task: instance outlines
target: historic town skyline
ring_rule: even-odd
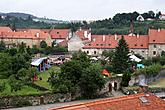
[[[43,17],[51,18],[61,20],[95,20],[108,18],[113,16],[117,13],[131,12],[136,11],[140,13],[146,12],[151,10],[155,12],[160,11],[165,12],[164,5],[165,5],[165,1],[163,0],[140,0],[136,1],[128,0],[82,0],[59,0],[61,1],[53,0],[41,0],[43,1],[37,0],[1,0],[0,7],[1,7],[0,12],[19,12],[32,14],[36,16]]]

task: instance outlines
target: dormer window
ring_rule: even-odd
[[[59,32],[56,33],[59,34]]]
[[[137,46],[137,44],[136,44],[133,46]]]
[[[89,44],[87,45],[91,46],[91,44]]]
[[[108,44],[108,46],[111,46],[111,44]]]
[[[103,46],[103,44],[101,44],[99,45]]]
[[[95,44],[98,46],[100,44]]]
[[[143,44],[141,44],[141,47],[143,47]]]
[[[155,40],[152,41],[155,42]]]

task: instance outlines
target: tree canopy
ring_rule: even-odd
[[[112,61],[112,65],[115,73],[119,74],[123,73],[129,69],[130,60],[129,57],[129,49],[128,45],[125,40],[123,35],[122,38],[119,40],[118,45],[115,50],[115,53]]]
[[[51,84],[54,91],[59,92],[69,92],[74,93],[77,91],[79,91],[82,95],[83,97],[87,98],[91,98],[95,96],[99,90],[103,87],[105,83],[105,79],[103,77],[101,73],[102,68],[101,68],[100,64],[92,64],[89,59],[85,52],[79,52],[78,53],[74,53],[72,60],[65,63],[61,67],[61,72],[56,73],[54,72],[51,73],[51,77],[49,79],[50,84]]]

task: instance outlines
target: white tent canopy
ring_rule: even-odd
[[[44,59],[47,59],[47,57],[42,58],[36,59],[31,62],[31,65],[35,66],[39,66]]]
[[[89,59],[94,60],[99,60],[95,57],[92,57]]]
[[[132,56],[128,57],[132,60],[130,61],[140,62],[142,60],[134,55],[130,55]]]

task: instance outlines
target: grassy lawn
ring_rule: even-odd
[[[22,89],[15,92],[11,92],[11,88],[9,84],[8,85],[8,80],[6,79],[1,79],[0,82],[5,82],[5,90],[2,92],[0,92],[0,96],[8,96],[21,95],[27,95],[34,94],[38,94],[45,93],[42,91],[40,91],[36,89],[29,86],[23,86]]]
[[[35,85],[36,84],[40,86],[44,87],[50,90],[51,90],[51,87],[49,83],[47,82],[49,77],[50,77],[50,74],[48,74],[52,71],[60,71],[60,68],[56,66],[51,67],[49,70],[48,70],[44,72],[39,73],[38,78],[40,78],[41,76],[42,80],[35,81]]]
[[[163,78],[159,80],[150,84],[149,83],[149,87],[161,87],[165,88],[165,78]]]

